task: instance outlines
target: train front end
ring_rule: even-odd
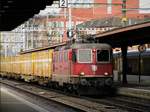
[[[72,77],[76,83],[77,81],[81,86],[96,87],[96,88],[99,87],[111,86],[113,82],[113,75],[112,58],[112,50],[110,45],[106,44],[95,44],[89,43],[91,44],[77,44],[73,46],[72,47]]]

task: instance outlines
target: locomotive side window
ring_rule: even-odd
[[[79,49],[78,52],[78,62],[81,63],[91,63],[92,61],[92,50],[90,49]]]
[[[57,62],[58,61],[57,54],[56,52],[55,54],[55,62]]]
[[[59,62],[62,62],[62,52],[59,52]]]
[[[55,64],[56,60],[56,54],[53,54],[53,61]]]
[[[65,62],[68,61],[68,55],[66,51],[64,53],[64,60]]]
[[[76,60],[77,57],[76,56],[76,51],[74,50],[72,50],[72,61],[75,62],[76,62],[77,58]]]
[[[60,62],[59,61],[59,53],[57,51],[56,56],[56,63]]]
[[[97,50],[97,62],[107,62],[111,59],[110,58],[109,50]]]

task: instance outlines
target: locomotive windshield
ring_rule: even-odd
[[[78,52],[78,62],[81,63],[91,63],[92,61],[92,50],[90,49],[79,49]]]
[[[108,62],[110,58],[109,51],[110,50],[97,50],[97,62]]]

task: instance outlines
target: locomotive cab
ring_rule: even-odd
[[[72,77],[81,77],[78,79],[80,79],[79,83],[84,86],[93,86],[97,87],[107,85],[107,86],[111,86],[113,81],[113,78],[112,55],[111,47],[107,44],[96,44],[92,43],[88,44],[83,44],[83,43],[81,44],[77,44],[72,46],[71,60],[72,62]]]

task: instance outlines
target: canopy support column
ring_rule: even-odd
[[[127,84],[127,45],[123,45],[125,46],[121,46],[122,56],[122,72],[123,78],[122,82],[123,84]]]

